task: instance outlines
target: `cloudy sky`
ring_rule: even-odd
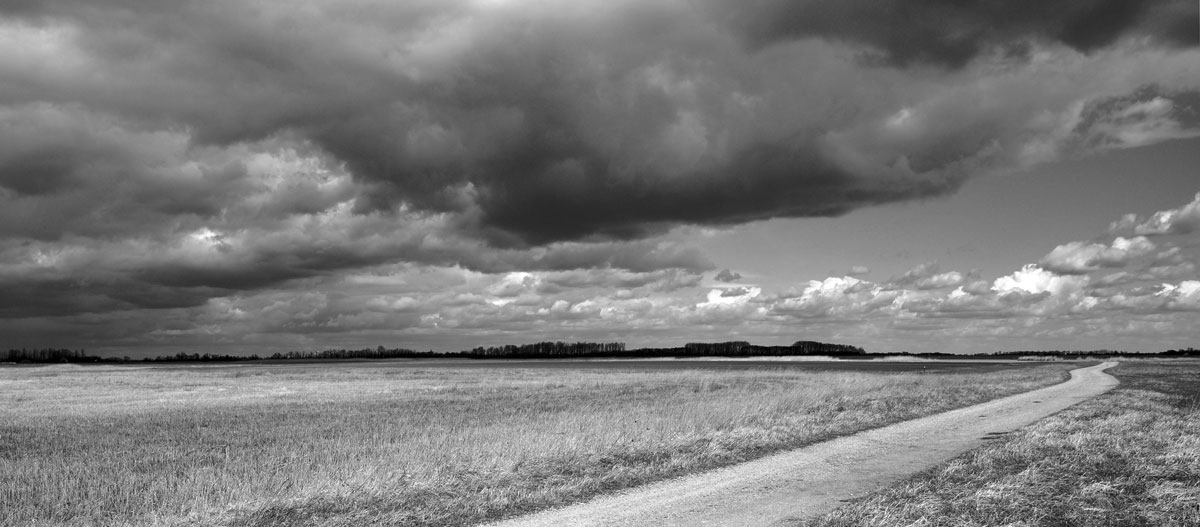
[[[1200,345],[1200,59],[1197,4],[1190,0],[1082,0],[1067,2],[600,0],[281,0],[275,1],[5,0],[0,9],[0,347],[82,347],[101,354],[231,353],[382,345],[441,350],[544,340],[623,341],[634,347],[736,339],[776,345],[807,339],[856,344],[878,352],[1113,348],[1152,351]]]

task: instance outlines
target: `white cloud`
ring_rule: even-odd
[[[1167,299],[1167,306],[1169,309],[1186,310],[1200,310],[1200,281],[1194,280],[1189,280],[1174,284],[1162,284],[1162,288],[1156,295]]]
[[[964,273],[956,271],[941,272],[939,264],[935,262],[925,262],[911,269],[900,276],[892,279],[886,283],[887,287],[902,289],[908,287],[914,287],[919,290],[939,289],[962,286],[968,278]]]
[[[1014,293],[1035,294],[1048,293],[1052,295],[1060,295],[1080,290],[1088,281],[1087,276],[1062,276],[1042,268],[1034,264],[1027,264],[1022,269],[1011,274],[997,279],[993,282],[992,290],[998,293]]]
[[[725,289],[713,289],[708,292],[706,301],[696,305],[699,309],[704,309],[723,308],[741,306],[746,304],[762,293],[761,288],[755,287],[748,287],[735,290]]]
[[[1115,268],[1124,267],[1133,260],[1153,252],[1157,247],[1145,237],[1140,236],[1130,239],[1118,237],[1110,245],[1081,242],[1072,242],[1058,246],[1040,261],[1040,265],[1045,269],[1062,274],[1083,274],[1103,268]]]
[[[824,318],[855,317],[882,311],[888,311],[903,305],[907,292],[883,287],[877,284],[848,276],[828,277],[822,280],[812,280],[798,293],[785,293],[773,299],[770,307],[771,311],[783,315],[805,318],[820,317]]]
[[[541,282],[540,278],[528,272],[513,272],[507,274],[497,282],[486,289],[489,294],[502,298],[513,297],[535,291]]]
[[[919,289],[939,289],[951,287],[957,287],[963,284],[965,280],[965,276],[961,273],[956,271],[941,273],[918,280],[915,286]]]
[[[1193,201],[1179,208],[1166,210],[1157,212],[1147,220],[1133,227],[1133,233],[1141,235],[1181,234],[1187,234],[1200,229],[1200,193],[1197,193]]]

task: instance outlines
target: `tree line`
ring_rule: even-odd
[[[405,348],[386,348],[381,345],[374,348],[276,352],[270,356],[199,353],[179,353],[141,359],[140,362],[221,362],[278,360],[392,359],[396,358],[413,359],[452,358],[463,359],[531,359],[584,358],[654,358],[720,356],[768,356],[824,354],[833,355],[861,355],[865,352],[859,347],[810,341],[799,341],[790,346],[757,346],[745,341],[737,341],[706,343],[688,343],[681,347],[627,349],[624,342],[575,342],[547,341],[529,344],[481,347],[455,352],[418,351]],[[86,355],[85,350],[10,350],[2,362],[133,362],[129,357],[99,357]]]
[[[101,358],[87,355],[84,349],[75,350],[50,348],[40,349],[23,349],[10,349],[0,355],[0,362],[61,363],[96,362]]]
[[[1007,358],[1018,357],[1054,357],[1064,359],[1076,359],[1092,357],[1101,358],[1145,358],[1149,357],[1170,358],[1200,357],[1200,350],[1190,347],[1184,349],[1171,349],[1155,353],[1132,352],[1120,350],[1109,350],[1105,349],[1088,351],[1074,350],[1038,350],[1016,351],[1001,351],[995,352],[990,356]]]
[[[746,341],[698,342],[687,343],[681,347],[627,349],[623,342],[547,342],[529,344],[481,347],[455,352],[418,351],[405,348],[386,348],[381,345],[374,348],[278,352],[268,356],[246,355],[183,353],[140,359],[140,362],[225,362],[271,360],[405,359],[547,359],[570,358],[639,358],[796,356],[815,355],[864,359],[893,356],[952,359],[1023,358],[1070,359],[1093,358],[1183,358],[1187,357],[1200,358],[1200,350],[1191,347],[1151,353],[1132,352],[1116,350],[1042,350],[1002,351],[974,354],[926,353],[868,353],[862,347],[813,341],[798,341],[788,346],[759,346]],[[128,357],[101,357],[87,354],[83,349],[74,350],[63,348],[28,349],[22,348],[0,352],[0,363],[52,363],[135,362]]]
[[[851,356],[862,355],[866,353],[863,348],[849,345],[825,343],[813,341],[798,341],[789,346],[766,346],[754,345],[745,341],[730,341],[713,343],[686,343],[678,355],[687,356],[792,356],[819,355],[842,356]]]
[[[471,358],[572,358],[606,356],[622,356],[626,351],[625,344],[620,342],[608,343],[580,342],[571,343],[559,342],[539,342],[539,343],[520,345],[508,345],[497,347],[477,347],[469,351],[461,352],[460,356]]]

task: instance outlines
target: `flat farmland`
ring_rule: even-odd
[[[0,525],[229,525],[468,525],[577,501],[622,488],[735,463],[854,432],[1057,383],[1075,363],[725,361],[418,361],[388,360],[216,364],[5,366],[0,372]]]

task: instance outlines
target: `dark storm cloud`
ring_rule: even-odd
[[[733,282],[741,279],[742,275],[738,273],[734,272],[727,268],[717,273],[714,277],[714,279],[720,282],[727,283]]]
[[[6,299],[0,309],[0,318],[21,318],[146,309],[157,309],[201,306],[211,298],[228,292],[209,287],[178,288],[164,286],[132,279],[111,277],[106,280],[83,280],[72,278],[46,279],[33,279],[20,282],[0,282],[0,297]]]
[[[610,10],[586,6],[558,11],[537,6],[475,13],[466,3],[314,3],[308,11],[273,3],[157,3],[147,6],[111,1],[8,4],[3,7],[15,34],[40,39],[45,55],[62,63],[51,71],[15,69],[12,83],[0,90],[0,101],[18,108],[33,101],[82,107],[122,129],[166,128],[186,131],[189,145],[225,146],[288,135],[304,139],[347,166],[364,190],[354,210],[361,213],[386,211],[402,203],[422,209],[466,214],[464,225],[497,245],[521,246],[576,239],[629,239],[655,234],[678,223],[727,224],[770,218],[838,215],[860,207],[951,193],[961,182],[961,176],[930,174],[868,174],[838,158],[820,122],[774,123],[775,130],[753,130],[757,117],[742,106],[755,104],[758,74],[740,64],[737,46],[703,12],[678,12],[678,7],[619,3]],[[22,195],[45,195],[86,177],[98,155],[84,143],[59,141],[54,148],[11,159],[0,170],[6,188]],[[211,204],[192,202],[195,214],[215,213]],[[141,165],[118,157],[113,172]]]
[[[1100,149],[1110,147],[1135,146],[1186,134],[1193,134],[1200,126],[1200,91],[1193,88],[1173,90],[1152,84],[1139,87],[1130,93],[1096,99],[1083,106],[1073,133],[1077,149]]]
[[[862,179],[827,160],[816,145],[756,144],[737,154],[730,162],[706,171],[684,175],[684,180],[651,183],[655,174],[638,175],[628,182],[614,177],[606,161],[579,162],[573,157],[539,159],[527,166],[516,167],[512,170],[525,176],[497,181],[483,187],[486,198],[480,202],[488,230],[514,234],[529,244],[597,235],[609,238],[633,238],[651,235],[679,222],[698,224],[732,224],[779,217],[810,217],[837,216],[865,206],[943,195],[957,189],[964,179],[958,176],[898,181]]]
[[[1048,82],[1037,69],[953,73],[867,67],[846,57],[866,43],[898,66],[926,62],[960,66],[977,52],[1030,39],[1057,40],[1087,51],[1137,33],[1176,43],[1175,3],[1073,4],[1039,17],[1026,5],[984,24],[1000,4],[895,4],[883,9],[921,22],[887,25],[863,3],[755,4],[736,20],[699,4],[637,1],[549,3],[314,1],[139,2],[130,0],[51,0],[0,3],[0,294],[14,304],[2,316],[197,306],[218,298],[395,262],[488,272],[621,270],[598,283],[669,290],[690,287],[716,266],[697,250],[652,239],[678,224],[724,225],[778,217],[836,216],[866,206],[946,195],[977,171],[1013,165],[1026,149],[1045,161],[1067,152],[1143,144],[1195,132],[1195,98],[1177,88],[1195,79],[1184,54],[1127,76],[1172,86],[1125,97],[1133,89],[1102,62],[1081,61]],[[932,273],[912,278],[918,288],[945,289],[965,280],[955,273]],[[799,39],[788,46],[746,47],[746,30],[760,42]],[[1056,136],[1077,106],[1085,108],[1081,123]],[[813,28],[794,16],[811,11]],[[1081,95],[1080,85],[1103,85]]]
[[[124,128],[119,120],[76,107],[58,107],[41,102],[9,108],[0,107],[0,201],[0,234],[46,240],[57,239],[67,234],[88,237],[119,237],[126,234],[154,232],[171,226],[188,217],[211,217],[248,190],[243,165],[233,160],[186,165],[187,140],[177,134]]]
[[[22,112],[34,103],[104,122],[92,134],[182,133],[178,156],[183,162],[197,146],[225,147],[288,137],[318,150],[349,170],[359,186],[356,213],[387,212],[400,205],[461,215],[461,228],[498,246],[522,247],[566,240],[631,239],[656,234],[681,223],[723,225],[779,217],[836,216],[861,207],[949,194],[971,173],[961,164],[989,146],[1004,129],[987,123],[958,128],[938,142],[908,144],[891,159],[868,159],[870,145],[850,144],[836,132],[853,124],[847,117],[866,113],[870,101],[854,99],[853,77],[841,82],[844,111],[812,110],[829,104],[819,90],[797,89],[791,77],[827,55],[769,60],[738,44],[737,31],[748,31],[761,41],[808,37],[867,42],[898,64],[925,61],[958,65],[988,47],[1033,38],[1056,40],[1086,51],[1110,44],[1120,35],[1150,32],[1164,43],[1176,41],[1169,17],[1181,4],[1117,1],[1009,5],[1001,2],[758,2],[729,20],[718,10],[640,2],[555,6],[511,4],[487,7],[466,2],[313,2],[303,7],[277,2],[133,3],[122,0],[5,3],[6,31],[36,43],[29,52],[0,63],[7,82],[0,90],[0,102]],[[54,196],[113,174],[162,170],[126,144],[60,139],[45,148],[24,150],[0,161],[1,186],[22,196]],[[131,197],[138,208],[209,217],[222,209],[221,195],[205,199],[206,188],[190,189],[146,178],[147,193]],[[23,61],[54,61],[49,67],[31,68]]]
[[[1064,2],[1015,2],[999,0],[931,1],[884,0],[761,0],[750,3],[730,4],[731,15],[751,42],[763,46],[782,41],[815,37],[835,39],[866,45],[871,49],[867,56],[901,68],[920,63],[959,69],[981,54],[996,52],[1010,56],[1028,54],[1031,41],[1058,42],[1082,52],[1090,52],[1109,45],[1126,36],[1144,36],[1164,44],[1180,46],[1196,44],[1196,4],[1187,0],[1088,0]]]

